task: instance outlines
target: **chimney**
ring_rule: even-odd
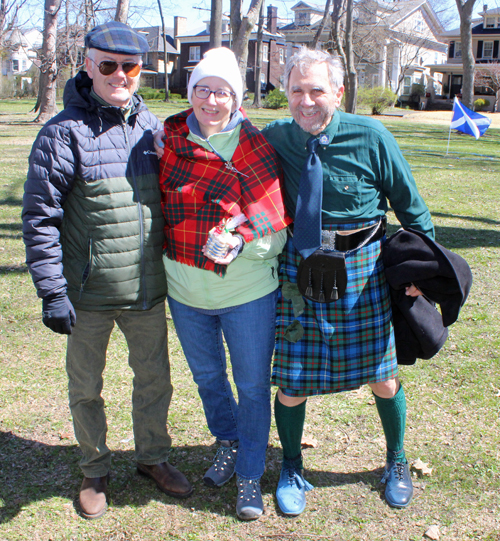
[[[187,17],[174,16],[174,40],[175,48],[180,52],[180,43],[177,37],[185,33],[187,26]]]
[[[277,26],[278,18],[277,14],[278,8],[271,5],[269,5],[267,9],[267,30],[269,33],[276,34],[277,32]]]

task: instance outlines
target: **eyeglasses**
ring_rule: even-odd
[[[132,77],[136,77],[140,73],[141,69],[141,65],[137,63],[133,62],[125,62],[121,63],[114,61],[110,61],[106,60],[102,61],[98,64],[92,59],[91,59],[98,67],[101,74],[107,76],[113,74],[118,68],[120,66],[126,74]]]
[[[234,93],[226,90],[220,89],[214,91],[209,88],[205,86],[200,86],[196,85],[193,87],[195,96],[200,99],[208,99],[213,92],[216,102],[220,104],[224,104],[228,102],[231,97],[236,95]]]

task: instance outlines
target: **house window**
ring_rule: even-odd
[[[409,95],[411,91],[411,87],[412,83],[411,77],[404,77],[404,81],[403,92],[404,95]]]
[[[372,87],[377,87],[379,83],[379,78],[378,74],[373,74],[372,77]]]
[[[414,29],[415,31],[421,33],[423,32],[423,22],[421,19],[417,18],[416,20],[415,18]]]
[[[485,41],[483,44],[483,58],[492,58],[493,56],[493,42],[489,42]]]
[[[284,54],[284,49],[279,49],[279,62],[280,64],[284,64],[285,63]]]
[[[456,42],[455,44],[455,48],[454,57],[456,58],[460,58],[462,57],[461,48],[461,42]]]
[[[434,54],[434,64],[438,64],[438,58],[439,60],[438,54],[436,51]]]
[[[364,86],[365,84],[365,73],[364,71],[360,71],[359,74],[359,82],[360,86]]]
[[[191,46],[189,49],[189,61],[192,62],[198,62],[200,59],[200,46]]]
[[[27,61],[28,60],[24,59],[22,61],[22,71],[26,71],[27,69]]]
[[[495,17],[487,17],[486,20],[486,28],[495,28],[495,25],[496,21]]]
[[[262,61],[267,62],[268,60],[269,49],[268,48],[268,44],[262,44]]]
[[[296,21],[298,26],[302,26],[310,24],[309,23],[309,14],[304,12],[298,12],[297,15]]]
[[[13,59],[12,62],[12,71],[15,72],[19,71],[19,60],[17,59]]]

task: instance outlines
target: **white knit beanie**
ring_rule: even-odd
[[[229,84],[235,94],[236,104],[236,111],[240,108],[242,102],[243,90],[242,79],[236,58],[233,52],[229,49],[225,47],[218,47],[210,50],[206,52],[201,60],[194,69],[189,80],[188,87],[188,101],[192,104],[193,87],[202,79],[213,76],[221,78]]]

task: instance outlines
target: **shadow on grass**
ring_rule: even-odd
[[[78,511],[78,494],[82,478],[82,474],[78,466],[81,455],[77,445],[51,445],[23,438],[12,433],[0,431],[0,475],[2,479],[0,486],[0,525],[13,520],[26,506],[54,498],[63,498],[73,502],[74,509]],[[216,449],[215,445],[209,446],[192,445],[171,448],[169,461],[186,475],[195,487],[194,495],[185,500],[172,498],[159,491],[152,480],[139,476],[136,472],[134,451],[113,451],[111,477],[108,492],[108,499],[111,507],[143,507],[153,500],[169,505],[174,504],[189,510],[194,509],[215,513],[224,516],[234,516],[237,489],[233,480],[221,489],[215,490],[204,485],[202,478]],[[364,485],[373,491],[378,491],[382,468],[376,470],[348,473],[342,473],[308,470],[306,476],[317,488],[347,485]],[[264,494],[274,494],[279,477],[281,462],[281,449],[269,448],[267,456],[267,469],[262,479],[261,486]]]
[[[459,248],[496,247],[500,247],[500,231],[497,229],[478,229],[462,227],[439,226],[435,226],[435,236],[438,243],[451,250]],[[432,217],[436,217],[455,219],[460,219],[474,221],[494,226],[499,226],[500,222],[487,218],[463,216],[443,213],[432,213]],[[389,224],[387,232],[388,239],[393,234],[400,229],[400,226],[395,224]],[[392,210],[390,214],[394,215]]]
[[[0,264],[0,275],[15,272],[13,273],[21,274],[28,273],[28,267],[25,265],[13,265],[1,266]]]
[[[23,203],[21,198],[19,199],[11,197],[8,197],[0,201],[0,206],[6,206],[21,207]]]

